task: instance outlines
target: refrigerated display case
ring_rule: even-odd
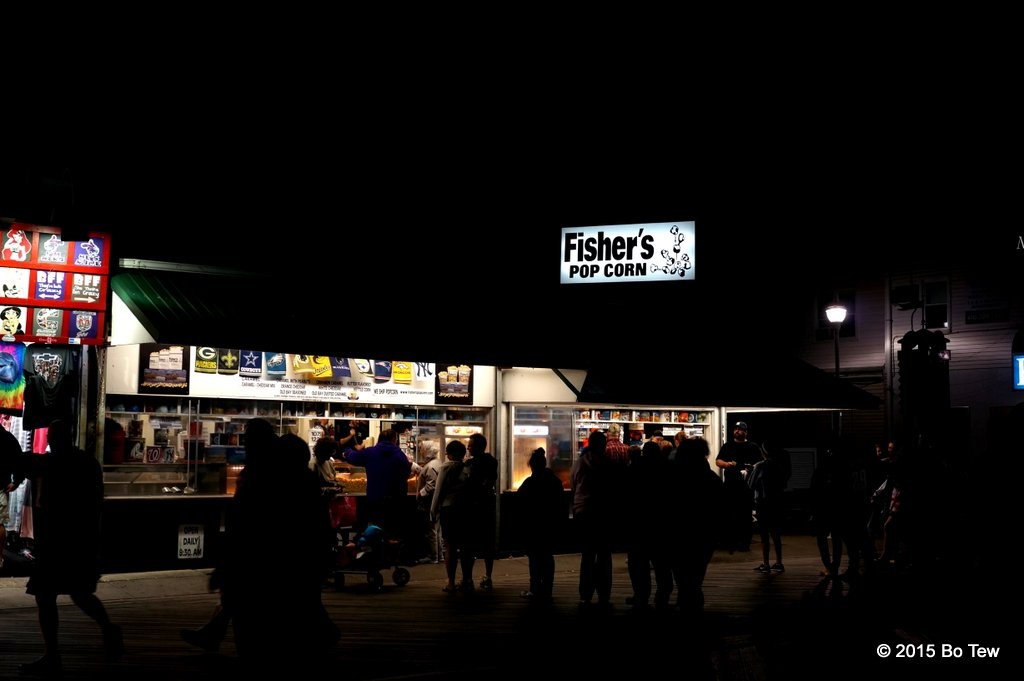
[[[455,440],[460,440],[468,449],[469,443],[469,436],[473,434],[485,434],[483,426],[479,425],[459,424],[461,425],[444,425],[444,436],[442,442],[442,449],[446,449],[449,443]]]
[[[550,426],[543,424],[535,425],[519,425],[513,427],[513,448],[512,455],[511,486],[516,490],[532,472],[528,463],[533,452],[538,448],[544,448],[546,456],[550,456],[551,447],[549,438]]]
[[[528,462],[530,456],[537,447],[544,447],[548,462],[548,466],[562,482],[564,489],[569,489],[569,477],[574,456],[573,440],[574,434],[571,408],[517,405],[513,407],[512,446],[510,475],[506,489],[515,490],[530,473]]]

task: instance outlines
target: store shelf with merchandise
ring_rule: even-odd
[[[131,470],[125,471],[115,467],[148,464],[207,466],[220,471],[222,480],[218,485],[223,494],[232,494],[245,459],[244,425],[254,417],[264,418],[273,424],[279,434],[294,433],[312,445],[323,436],[345,435],[353,424],[367,442],[374,444],[382,431],[400,422],[411,427],[400,436],[400,445],[417,464],[425,461],[417,442],[432,438],[440,448],[444,440],[445,429],[484,432],[490,410],[484,408],[335,403],[323,402],[170,397],[138,395],[108,395],[106,416],[120,426],[124,434],[124,444],[115,446],[104,461],[112,486],[122,484]],[[349,494],[365,493],[365,470],[340,460],[336,463],[337,477]],[[168,478],[168,485],[141,485],[131,488],[135,494],[162,493],[163,488],[181,489],[181,480]],[[415,492],[415,477],[410,479],[410,492]]]
[[[659,424],[693,427],[702,427],[711,426],[713,410],[709,409],[696,409],[692,410],[674,409],[651,409],[639,410],[631,409],[627,410],[623,409],[618,410],[595,408],[578,410],[576,414],[577,423],[626,423]]]
[[[590,433],[596,430],[606,430],[614,425],[618,425],[622,432],[622,441],[627,444],[642,444],[658,431],[665,437],[671,437],[681,430],[689,437],[706,437],[713,422],[713,409],[655,409],[611,409],[600,407],[579,409],[574,412],[577,452],[586,447]]]

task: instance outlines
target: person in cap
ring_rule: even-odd
[[[733,427],[733,439],[723,444],[714,463],[722,470],[725,487],[725,516],[723,520],[722,537],[729,552],[750,550],[752,530],[753,493],[746,481],[746,477],[754,465],[762,460],[760,446],[748,440],[748,424],[739,420]]]

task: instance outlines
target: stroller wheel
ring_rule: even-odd
[[[392,576],[395,584],[399,586],[404,586],[410,581],[411,575],[409,570],[403,567],[397,567],[394,571]]]
[[[383,576],[378,572],[367,572],[367,581],[370,587],[375,590],[381,590],[383,586],[384,580]]]

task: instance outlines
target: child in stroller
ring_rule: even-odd
[[[335,570],[335,587],[339,590],[344,587],[344,574],[362,573],[366,575],[367,582],[372,590],[379,591],[383,586],[384,580],[380,570],[393,569],[392,578],[396,585],[403,586],[409,582],[411,575],[408,569],[398,564],[402,553],[401,540],[390,538],[380,526],[369,523],[363,531],[350,538],[344,537],[339,546],[337,564]]]

